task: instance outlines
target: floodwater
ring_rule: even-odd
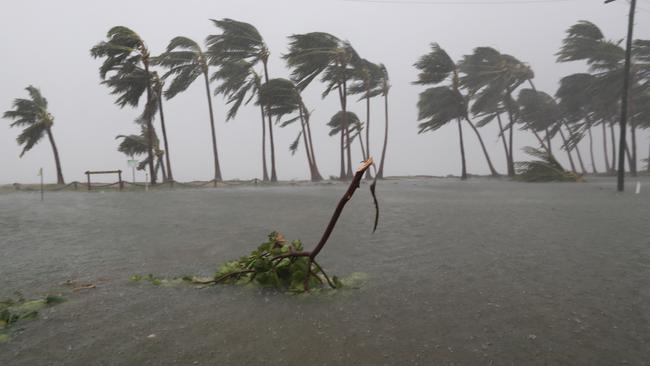
[[[378,231],[372,235],[373,206],[365,183],[349,203],[319,261],[332,275],[364,277],[361,288],[298,296],[246,288],[222,286],[198,289],[187,286],[163,287],[127,281],[133,273],[172,277],[186,274],[211,275],[220,263],[247,253],[264,240],[269,231],[280,230],[289,239],[301,238],[308,249],[315,245],[346,186],[340,184],[178,190],[150,192],[63,192],[47,194],[42,204],[37,193],[0,194],[0,299],[19,291],[29,298],[62,291],[69,301],[41,312],[39,319],[19,324],[8,343],[0,344],[0,365],[564,365],[641,365],[650,363],[650,179],[645,178],[641,194],[616,194],[614,179],[592,178],[585,184],[527,184],[481,178],[464,182],[442,179],[409,179],[379,182],[378,191],[382,211]],[[60,285],[66,280],[97,284],[97,288],[72,293]]]

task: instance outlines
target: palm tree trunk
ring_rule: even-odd
[[[262,152],[263,174],[263,181],[266,182],[269,180],[267,168],[266,155],[266,125],[265,127],[266,122],[264,112],[264,108],[261,104],[260,107],[262,127]]]
[[[485,157],[491,174],[493,176],[497,176],[499,175],[497,171],[495,169],[492,163],[487,150],[485,146],[484,142],[478,130],[468,117],[465,117],[466,120],[475,133],[478,139]]]
[[[637,152],[636,129],[636,125],[634,121],[635,120],[631,120],[630,126],[631,130],[631,145],[632,143],[631,150],[632,150],[631,157],[631,162],[630,167],[632,175],[632,176],[636,177],[637,175]]]
[[[461,180],[467,180],[466,161],[464,145],[462,129],[461,121],[459,117],[457,120],[459,134],[459,138],[461,154],[461,163],[462,167],[461,174]]]
[[[346,142],[347,162],[346,179],[351,179],[353,175],[352,168],[351,152],[350,133],[350,129],[349,122],[347,116],[347,85],[344,79],[343,85],[344,107],[345,105],[344,116],[345,127],[346,137]]]
[[[650,146],[649,148],[649,153],[648,157],[646,170],[650,173]]]
[[[626,141],[625,151],[625,155],[627,158],[628,164],[628,168],[631,173],[632,173],[632,168],[633,162],[631,153],[630,152],[629,145]]]
[[[213,111],[208,74],[207,69],[204,73],[204,77],[209,110],[210,123],[212,142],[213,153],[214,167],[214,186],[216,187],[217,181],[221,181],[222,179],[218,155],[217,144]]]
[[[361,134],[359,134],[360,150],[361,148],[362,157],[363,161],[367,160],[366,153],[366,148],[364,145],[363,140]]]
[[[531,131],[534,135],[540,144],[540,147],[544,149],[548,154],[552,156],[552,153],[549,147],[545,144],[544,139],[542,139],[538,132],[533,129],[531,129]]]
[[[271,114],[269,112],[267,106],[267,115],[269,131],[270,144],[271,156],[271,182],[277,182],[276,165],[273,133],[272,120]],[[268,74],[267,60],[264,58],[263,62],[265,78],[265,82],[268,83],[269,79]]]
[[[153,126],[151,118],[146,118],[147,128],[147,151],[149,162],[149,166],[151,178],[151,185],[155,185],[157,180],[154,169],[154,165],[155,163],[153,153]],[[151,81],[149,81],[146,86],[147,92],[147,101],[153,100],[152,99]],[[149,65],[148,59],[143,59],[143,63],[146,75],[150,78]]]
[[[592,164],[592,170],[594,174],[598,174],[596,167],[594,155],[593,146],[593,139],[591,127],[592,126],[588,126],[589,145],[591,162]]]
[[[346,148],[347,162],[346,179],[350,179],[352,176],[352,168],[351,151],[350,130],[348,125],[346,124],[345,132],[346,138]]]
[[[606,172],[609,173],[611,172],[611,168],[609,163],[609,159],[607,145],[607,133],[606,126],[604,122],[601,123],[602,129],[603,141],[604,155],[604,159],[606,168]]]
[[[61,165],[58,150],[50,127],[49,126],[46,130],[51,146],[52,146],[55,162],[57,174],[57,184],[65,184],[64,178],[63,177]]]
[[[369,83],[367,83],[366,94],[366,147],[364,161],[370,156],[370,144],[369,140],[370,136],[370,100],[369,95],[370,91],[369,87]],[[372,175],[369,168],[366,172],[365,178],[368,180],[372,179]]]
[[[498,113],[497,112],[496,116],[498,123],[501,137],[506,157],[506,161],[508,174],[509,176],[513,175],[511,173],[509,162],[510,162],[510,154],[506,140],[505,134],[500,114]]]
[[[172,181],[173,183],[173,178],[171,165],[170,160],[170,153],[168,145],[165,122],[163,111],[162,102],[162,93],[158,93],[158,104],[160,116],[163,138],[165,149],[165,157],[167,165],[167,175],[163,175],[163,181]]]
[[[384,178],[384,165],[386,152],[387,148],[388,132],[388,125],[389,121],[388,112],[388,94],[387,91],[384,95],[384,100],[385,122],[385,133],[383,145],[382,149],[382,153],[379,168],[377,174],[377,178],[382,179]]]
[[[568,141],[562,130],[560,125],[560,128],[558,128],[561,138],[563,142],[564,148],[567,153],[567,154],[570,164],[572,172],[577,173],[575,164],[571,154],[571,150],[569,147]]]
[[[340,152],[341,152],[340,161],[340,171],[339,180],[346,180],[345,156],[345,126],[347,122],[346,104],[341,85],[338,85],[337,88],[339,93],[341,109],[343,113],[343,117],[341,129]]]
[[[577,154],[578,159],[581,169],[583,175],[584,175],[588,174],[583,161],[579,148],[579,147],[577,143],[574,148]]]
[[[314,172],[314,181],[320,181],[323,179],[321,174],[320,174],[316,160],[314,151],[310,125],[310,118],[308,113],[304,105],[300,106],[302,112],[304,116],[307,135],[307,139],[308,143],[306,147],[310,150]]]
[[[508,167],[508,175],[511,176],[515,175],[514,165],[513,138],[514,124],[513,115],[511,110],[508,106],[507,110],[510,124],[509,131],[509,135],[508,142],[509,146]]]
[[[612,146],[612,172],[616,172],[617,168],[617,153],[615,132],[614,125],[610,123],[610,131]]]
[[[545,135],[547,144],[549,151],[552,151],[551,140],[550,132],[549,131],[548,127],[546,127],[545,131]]]
[[[158,162],[161,169],[161,173],[163,178],[167,176],[165,165],[163,159],[160,157],[158,157]]]
[[[313,161],[310,151],[307,139],[306,132],[304,117],[302,109],[303,108],[299,108],[299,114],[301,126],[304,148],[308,162],[309,169],[310,173],[310,180],[315,182],[315,175]]]

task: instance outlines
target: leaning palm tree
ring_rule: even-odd
[[[531,89],[521,89],[517,102],[521,106],[520,115],[520,119],[528,128],[539,132],[548,131],[547,142],[555,133],[559,133],[563,142],[562,148],[566,151],[573,172],[576,172],[574,161],[571,154],[572,146],[561,128],[566,127],[565,118],[566,113],[562,113],[563,109],[551,96],[546,93]],[[547,155],[553,155],[549,143],[542,146]]]
[[[324,98],[335,89],[338,93],[344,127],[340,129],[341,139],[340,143],[341,155],[340,179],[352,178],[350,142],[350,124],[347,120],[347,104],[348,84],[355,72],[354,66],[359,64],[360,59],[356,52],[349,43],[345,42],[330,34],[321,32],[309,33],[290,36],[289,52],[283,56],[291,70],[291,77],[299,89],[303,90],[315,79],[320,76],[322,82],[326,84],[325,91],[321,94]],[[347,166],[345,157],[347,151]]]
[[[43,97],[39,89],[31,85],[26,88],[29,95],[29,99],[17,98],[12,103],[13,109],[5,112],[2,117],[13,120],[10,127],[25,127],[17,139],[18,144],[24,146],[20,156],[31,150],[46,134],[50,142],[54,156],[57,174],[57,184],[65,184],[62,171],[58,150],[53,136],[52,129],[54,118],[48,110],[48,104],[47,99]]]
[[[167,73],[163,75],[163,79],[172,78],[171,82],[163,94],[168,100],[185,91],[199,76],[203,76],[207,97],[212,141],[212,145],[214,164],[214,183],[222,180],[221,172],[218,155],[212,102],[210,89],[209,70],[207,56],[198,44],[194,41],[186,37],[179,36],[172,39],[167,47],[166,51],[151,61],[156,64],[162,66],[168,69]],[[171,172],[171,168],[168,162],[168,167]]]
[[[149,65],[150,67],[150,53],[146,45],[140,36],[132,30],[123,26],[115,26],[108,31],[107,36],[107,41],[100,42],[91,48],[91,56],[95,58],[104,58],[104,61],[100,67],[99,71],[101,80],[106,80],[108,74],[112,74],[112,77],[121,77],[128,79],[136,66],[141,66],[147,81],[150,76]],[[153,128],[151,119],[146,120],[148,135],[147,140],[148,148],[149,167],[152,178],[151,184],[156,184],[156,178],[154,174],[153,151]],[[122,103],[119,99],[115,102],[122,107],[126,105],[137,106],[141,93],[134,95],[128,94]],[[144,83],[147,94],[146,100],[149,101],[155,99],[152,92],[151,83],[148,81]],[[116,94],[115,89],[112,94]]]
[[[446,81],[450,82],[449,90],[458,95],[453,99],[463,99],[462,105],[463,109],[462,113],[455,117],[458,124],[461,142],[462,140],[462,120],[467,121],[477,136],[492,176],[499,175],[494,168],[482,138],[478,130],[469,118],[467,110],[468,96],[463,96],[460,91],[459,74],[458,67],[445,50],[441,48],[437,43],[431,44],[431,51],[427,54],[421,57],[414,65],[419,71],[418,80],[414,82],[415,84],[426,85],[438,85]],[[430,104],[421,99],[428,96],[423,93],[421,93],[420,100],[424,106]],[[463,172],[462,176],[466,179],[466,169],[463,165]],[[458,105],[447,107],[455,111]],[[427,118],[432,117],[426,113],[420,117]],[[461,153],[464,157],[464,148]],[[448,94],[441,91],[439,93]],[[421,131],[422,133],[422,126],[420,126]]]
[[[364,154],[365,158],[370,156],[370,99],[382,94],[382,86],[383,72],[381,66],[373,63],[365,59],[360,59],[357,66],[355,65],[354,83],[349,86],[348,91],[349,94],[361,94],[359,101],[365,99],[366,103],[366,113],[365,134],[366,142]],[[366,179],[372,179],[372,175],[369,169],[366,172]]]
[[[258,30],[251,24],[230,19],[223,19],[221,20],[212,20],[213,24],[221,30],[221,34],[208,36],[206,40],[207,49],[206,53],[210,64],[223,67],[224,65],[245,62],[252,68],[260,64],[263,66],[264,76],[265,83],[269,81],[268,64],[268,60],[270,52]],[[271,157],[271,182],[277,182],[275,151],[272,120],[269,113],[268,122]]]
[[[582,61],[588,63],[590,72],[596,79],[596,83],[601,85],[595,89],[595,94],[602,103],[620,109],[620,91],[622,87],[625,59],[625,51],[619,42],[606,39],[599,27],[589,21],[580,21],[568,29],[562,45],[557,54],[559,62]],[[627,153],[631,172],[635,176],[637,172],[636,130],[639,125],[638,120],[634,118],[635,111],[638,107],[634,101],[634,95],[638,95],[643,90],[649,89],[647,81],[650,70],[650,41],[640,40],[635,40],[632,48],[633,66],[632,64],[630,116],[631,144],[619,145]],[[614,117],[612,121],[618,119]]]
[[[439,86],[430,88],[421,93],[418,102],[418,121],[424,121],[419,124],[419,133],[434,131],[444,126],[453,121],[457,122],[459,133],[459,138],[461,154],[461,180],[467,180],[466,161],[461,122],[461,119],[466,112],[466,105],[463,96],[447,86]]]
[[[339,111],[333,115],[327,125],[330,129],[329,136],[334,136],[341,133],[343,129],[347,129],[350,135],[349,142],[346,142],[346,148],[348,148],[347,144],[350,143],[350,148],[354,140],[358,138],[361,152],[364,159],[366,159],[366,150],[363,142],[362,133],[364,129],[364,125],[355,113],[349,111],[345,112]]]
[[[267,106],[269,114],[280,120],[285,116],[297,113],[297,117],[291,118],[283,122],[280,126],[285,127],[299,120],[301,129],[297,137],[291,145],[290,148],[293,154],[297,150],[301,136],[302,137],[309,166],[311,181],[321,181],[322,177],[319,172],[316,161],[313,146],[309,125],[309,113],[304,103],[299,91],[290,80],[278,78],[279,79],[271,79],[261,87],[258,104]]]
[[[479,47],[474,50],[473,54],[464,56],[459,65],[459,71],[463,74],[460,78],[460,85],[468,90],[468,96],[474,100],[471,109],[475,115],[491,113],[496,110],[504,110],[508,117],[508,176],[514,176],[515,172],[513,153],[513,139],[518,107],[513,97],[514,91],[521,85],[534,77],[533,71],[526,65],[511,55],[503,54],[490,47]],[[543,144],[540,137],[535,133],[536,137]]]
[[[377,178],[383,179],[384,175],[384,165],[387,147],[388,137],[388,124],[389,120],[388,107],[388,95],[391,87],[388,73],[384,64],[380,64],[381,73],[382,73],[380,84],[381,90],[381,94],[384,98],[384,109],[385,119],[384,138],[381,157],[379,167],[377,171]]]
[[[226,98],[226,103],[231,106],[227,113],[227,121],[235,118],[241,106],[249,104],[255,97],[259,101],[259,94],[262,83],[260,75],[248,62],[243,61],[229,62],[224,64],[211,76],[210,81],[217,81],[221,82],[214,92],[215,96],[221,94]],[[266,127],[265,106],[260,104],[261,123],[262,131],[262,157],[263,179],[265,182],[269,180],[266,157]]]
[[[148,147],[147,141],[148,137],[148,132],[145,125],[141,123],[141,131],[139,135],[119,135],[115,137],[122,140],[118,146],[118,151],[123,153],[131,158],[142,155],[147,155]],[[165,165],[162,159],[164,152],[159,147],[159,141],[154,131],[154,139],[153,143],[154,149],[154,155],[156,158],[157,162],[154,162],[155,166],[154,172],[157,175],[159,167],[163,177],[167,176],[166,172]],[[150,162],[148,155],[142,160],[140,161],[137,167],[138,170],[144,170]]]

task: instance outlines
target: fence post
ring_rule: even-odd
[[[122,173],[121,170],[118,170],[119,187],[120,191],[123,190],[124,185],[123,184],[121,173]]]
[[[87,175],[87,186],[89,192],[91,189],[90,174],[89,170],[84,173]]]

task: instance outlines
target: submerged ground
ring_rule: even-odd
[[[0,194],[0,299],[19,291],[31,298],[63,291],[70,301],[42,312],[40,319],[20,324],[11,341],[0,345],[0,365],[164,365],[168,364],[251,365],[644,365],[650,358],[650,179],[644,178],[641,194],[616,194],[613,178],[593,178],[586,184],[529,184],[483,179],[460,182],[454,180],[418,179],[380,182],[378,189],[382,210],[379,230],[371,236],[372,204],[365,185],[349,204],[319,262],[335,275],[363,272],[369,276],[360,289],[320,295],[294,296],[244,288],[216,287],[199,290],[187,287],[166,288],[127,281],[135,273],[169,276],[188,274],[211,275],[219,263],[248,252],[276,228],[290,238],[301,238],[308,249],[314,246],[345,186],[338,184],[311,186],[252,187],[148,192],[50,192],[42,204],[37,193]],[[60,286],[67,280],[96,284],[98,288],[71,293]]]

